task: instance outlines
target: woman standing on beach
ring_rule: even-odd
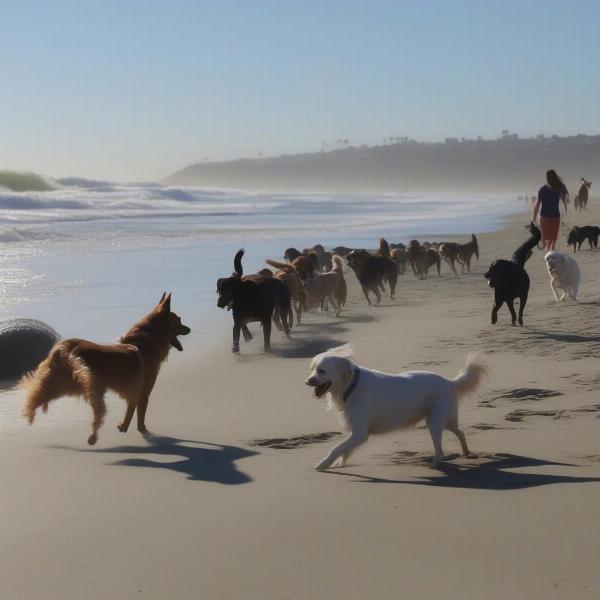
[[[535,223],[540,212],[540,218],[541,240],[545,250],[554,250],[559,233],[560,221],[560,217],[559,202],[562,201],[566,215],[567,209],[568,190],[563,182],[554,170],[547,170],[546,177],[547,184],[541,187],[538,193],[536,202],[533,211],[533,220]]]

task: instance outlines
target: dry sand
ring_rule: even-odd
[[[237,356],[230,355],[230,329],[204,359],[176,353],[162,371],[150,403],[147,423],[156,436],[146,441],[134,429],[124,436],[115,429],[124,407],[118,399],[110,397],[108,417],[96,448],[87,447],[90,409],[69,399],[58,400],[30,429],[19,417],[21,393],[13,390],[0,394],[6,421],[0,425],[0,589],[7,600],[229,599],[497,599],[600,598],[600,366],[600,250],[578,253],[583,279],[579,303],[554,304],[540,250],[526,264],[533,283],[523,328],[513,328],[505,307],[496,326],[489,323],[492,295],[482,275],[493,258],[508,258],[526,236],[524,214],[498,233],[479,236],[483,256],[471,274],[455,278],[444,265],[443,277],[418,281],[408,274],[401,278],[396,303],[386,298],[380,307],[367,307],[350,271],[350,302],[340,319],[311,312],[291,343],[274,333],[275,357],[261,355],[259,336]],[[486,351],[493,372],[478,393],[461,404],[461,422],[476,458],[454,457],[437,470],[430,469],[432,446],[427,430],[421,428],[372,439],[354,455],[348,467],[319,474],[313,467],[334,442],[339,423],[303,384],[311,356],[341,342],[352,342],[359,364],[383,370],[430,369],[454,377],[470,350]],[[569,215],[561,235],[561,250],[566,251],[565,235],[572,224],[600,223],[597,200],[584,215]],[[444,448],[449,455],[459,451],[457,440],[446,434]]]

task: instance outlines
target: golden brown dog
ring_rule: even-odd
[[[438,274],[441,278],[441,260],[439,252],[431,247],[427,248],[421,245],[415,240],[411,240],[408,250],[408,260],[415,276],[421,279],[426,279],[428,275],[428,271],[432,266],[436,267]]]
[[[308,310],[307,299],[307,294],[303,283],[295,269],[290,265],[285,265],[285,267],[280,269],[274,273],[269,269],[262,269],[258,273],[268,276],[273,276],[286,284],[289,290],[293,307],[296,313],[296,324],[300,324],[303,311]],[[265,261],[270,264],[269,260]],[[290,322],[290,327],[293,325]]]
[[[90,445],[95,444],[106,412],[104,396],[108,389],[113,390],[127,402],[125,417],[117,428],[125,433],[137,408],[137,429],[142,433],[146,433],[145,416],[150,394],[154,386],[161,364],[167,357],[171,345],[181,352],[182,348],[177,336],[190,334],[190,328],[182,324],[180,317],[170,310],[171,294],[164,294],[154,309],[130,329],[117,343],[103,345],[81,339],[72,338],[58,342],[37,369],[23,377],[19,384],[28,392],[23,413],[31,425],[40,406],[46,413],[49,402],[63,396],[82,396],[91,406],[93,413],[92,432],[88,439]]]
[[[304,282],[304,289],[307,295],[307,302],[309,307],[320,304],[324,308],[326,300],[331,302],[336,312],[336,316],[339,316],[342,308],[346,301],[347,293],[347,287],[343,272],[343,260],[338,256],[332,256],[333,269],[324,273],[315,270],[309,279]],[[289,269],[290,265],[273,260],[267,259],[267,264],[282,270]],[[294,260],[291,266],[295,267]]]
[[[454,274],[458,276],[455,265],[458,262],[463,268],[464,264],[462,258],[462,252],[461,254],[460,244],[452,242],[445,242],[440,245],[439,250],[440,256],[447,262],[451,269]]]

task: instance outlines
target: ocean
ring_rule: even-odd
[[[376,248],[381,235],[391,242],[407,242],[411,239],[443,240],[444,236],[478,234],[500,228],[507,217],[524,209],[513,194],[390,194],[260,193],[142,184],[127,185],[68,178],[59,191],[18,193],[0,189],[0,318],[23,317],[44,320],[65,337],[78,336],[105,343],[116,339],[157,302],[163,291],[173,291],[173,308],[193,330],[183,344],[199,352],[221,331],[223,344],[230,345],[231,316],[216,307],[216,279],[231,274],[234,252],[245,247],[244,268],[248,274],[264,267],[265,258],[281,258],[283,250],[291,245],[301,249],[316,244]]]

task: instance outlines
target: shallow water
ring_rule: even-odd
[[[414,237],[433,240],[447,235],[481,233],[499,228],[506,217],[523,208],[512,195],[476,195],[253,194],[230,191],[164,187],[153,184],[130,186],[78,180],[75,184],[54,192],[24,193],[0,192],[0,317],[29,317],[46,321],[64,336],[79,336],[101,341],[113,341],[154,305],[163,291],[173,291],[173,308],[194,331],[188,338],[182,339],[188,352],[202,352],[217,332],[228,331],[224,343],[230,344],[231,315],[216,308],[215,279],[231,274],[233,256],[239,247],[245,247],[244,268],[249,273],[264,267],[264,258],[279,258],[287,246],[303,248],[319,242],[327,246],[377,247],[380,235],[392,242],[406,242]]]

